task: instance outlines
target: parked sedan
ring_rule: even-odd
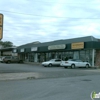
[[[73,68],[78,67],[86,67],[87,68],[91,66],[89,62],[84,62],[80,60],[74,59],[70,59],[67,61],[62,61],[60,65],[60,66],[64,66],[65,68],[69,67]]]
[[[51,59],[51,60],[44,62],[42,62],[42,66],[46,67],[49,66],[47,67],[56,66],[60,66],[60,64],[62,60],[60,59]]]

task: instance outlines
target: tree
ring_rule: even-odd
[[[0,45],[4,46],[2,47],[4,48],[9,47],[13,47],[13,43],[9,41],[4,41],[6,42],[0,41]]]
[[[4,42],[0,41],[0,45],[4,44],[2,43]]]
[[[3,46],[4,48],[9,47],[13,47],[13,43],[9,41],[5,41],[4,43],[3,41]]]

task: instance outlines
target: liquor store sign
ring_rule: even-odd
[[[71,45],[71,49],[83,49],[84,47],[84,42],[79,42],[77,43],[72,43]]]
[[[2,39],[3,35],[3,14],[0,13],[0,39]]]

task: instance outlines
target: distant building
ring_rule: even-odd
[[[59,58],[65,60],[73,58],[74,59],[81,59],[81,60],[90,62],[92,66],[97,65],[95,66],[100,66],[100,39],[98,39],[92,36],[87,36],[85,37],[75,38],[69,39],[59,40],[47,42],[42,43],[38,42],[29,43],[24,45],[22,45],[16,48],[15,51],[17,54],[18,52],[18,56],[24,60],[26,60],[30,62],[40,62],[49,60],[55,58]]]
[[[0,48],[0,56],[17,56],[16,47],[8,47],[6,48]]]
[[[4,48],[2,47],[4,46],[0,45],[0,49]]]

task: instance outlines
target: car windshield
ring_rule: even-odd
[[[77,61],[74,59],[68,59],[68,61]]]
[[[82,62],[82,60],[75,60],[78,62]]]
[[[51,61],[55,61],[55,59],[50,59],[52,60],[48,60]]]
[[[6,56],[5,59],[10,59],[11,57],[10,56]]]

